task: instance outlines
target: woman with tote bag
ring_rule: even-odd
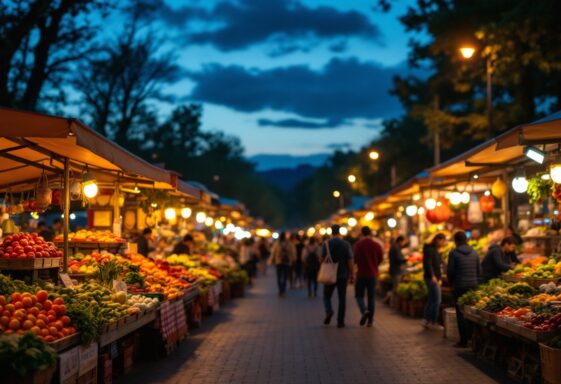
[[[340,233],[340,227],[334,224],[331,229],[333,238],[325,242],[325,244],[322,249],[320,270],[318,276],[318,282],[324,284],[324,304],[326,315],[324,321],[324,325],[329,325],[334,312],[332,306],[331,299],[334,291],[337,289],[338,301],[337,327],[342,329],[345,325],[346,297],[347,284],[354,282],[354,276],[351,245],[343,239]]]

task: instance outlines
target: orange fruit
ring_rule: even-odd
[[[21,294],[16,292],[11,295],[11,302],[15,302],[20,301],[22,297]]]
[[[68,326],[71,322],[71,321],[70,317],[69,317],[65,315],[61,317],[60,320],[64,326]]]
[[[46,301],[42,302],[43,307],[42,308],[48,311],[49,310],[52,308],[52,302],[49,300],[44,300]]]
[[[25,320],[22,325],[23,329],[28,330],[32,328],[34,324],[33,323],[31,320]]]
[[[45,302],[48,298],[48,292],[44,290],[39,290],[41,291],[37,291],[36,296],[37,301],[41,303]]]
[[[46,322],[43,320],[40,319],[36,321],[35,325],[40,328],[45,328],[46,326]]]
[[[53,303],[53,304],[58,305],[60,305],[64,303],[63,299],[62,298],[58,298],[54,300]]]
[[[33,305],[33,301],[32,301],[31,297],[26,297],[22,298],[22,303],[23,307],[28,308],[32,306]]]
[[[58,334],[58,329],[56,327],[52,326],[51,327],[50,325],[49,330],[50,335],[55,336]]]
[[[19,320],[17,319],[11,319],[8,326],[12,330],[16,330],[20,328],[21,324]]]

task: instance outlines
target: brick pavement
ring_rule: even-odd
[[[423,330],[419,321],[402,317],[378,302],[374,328],[358,327],[359,314],[350,288],[348,294],[347,329],[322,326],[323,314],[321,298],[308,299],[304,290],[290,290],[287,298],[277,298],[274,278],[271,273],[267,278],[258,279],[246,298],[236,300],[205,321],[201,330],[196,330],[173,355],[153,363],[143,364],[120,381],[126,383],[269,383],[273,384],[328,383],[456,383],[486,383],[509,382],[502,374],[495,372],[492,366],[475,361],[470,351],[458,351],[437,332]]]

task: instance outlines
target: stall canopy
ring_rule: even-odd
[[[517,165],[524,157],[524,149],[528,146],[538,146],[546,153],[557,151],[557,144],[561,142],[561,110],[549,116],[531,123],[518,126],[448,161],[429,169],[430,176],[434,178],[441,177],[452,177],[486,170],[501,166]]]
[[[1,187],[5,188],[34,182],[45,172],[49,175],[61,174],[64,167],[64,159],[69,158],[72,173],[80,174],[87,170],[105,180],[120,180],[140,185],[149,185],[158,189],[175,189],[178,183],[177,174],[165,170],[149,163],[134,155],[86,126],[78,120],[51,116],[47,115],[4,108],[0,108],[0,177],[5,181]],[[200,191],[196,188],[183,187],[181,192],[194,197],[200,197]]]

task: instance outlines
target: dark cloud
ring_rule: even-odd
[[[372,23],[366,14],[356,11],[343,11],[330,6],[310,7],[297,0],[254,0],[220,1],[212,8],[204,8],[191,5],[172,8],[162,0],[143,0],[149,3],[156,4],[154,13],[168,26],[182,29],[193,20],[200,22],[199,29],[191,30],[185,34],[188,43],[209,44],[223,51],[240,50],[259,43],[268,42],[275,44],[284,42],[284,46],[292,50],[308,47],[310,42],[317,44],[325,39],[358,37],[380,43],[381,33],[378,27]],[[308,42],[303,45],[294,41],[296,40]],[[285,43],[289,39],[293,44]]]
[[[349,143],[333,143],[327,145],[326,148],[331,149],[337,150],[344,149],[348,149],[352,148],[352,145]]]
[[[316,71],[304,65],[283,67],[266,70],[250,69],[235,65],[225,66],[218,64],[211,64],[205,67],[199,72],[192,72],[189,76],[196,84],[189,99],[223,105],[242,112],[255,112],[269,108],[274,110],[294,113],[305,118],[316,118],[339,122],[355,118],[383,118],[395,116],[401,112],[401,107],[397,99],[388,93],[392,86],[392,76],[406,73],[406,66],[386,67],[370,62],[361,62],[355,59],[333,59],[323,68]]]
[[[342,40],[332,44],[329,46],[329,50],[334,53],[341,53],[347,50],[347,42]]]
[[[137,5],[141,11],[139,16],[146,20],[154,21],[157,20],[162,21],[166,26],[174,28],[182,28],[186,26],[188,22],[195,20],[202,20],[209,19],[209,12],[203,8],[191,5],[186,5],[173,8],[168,5],[164,0],[138,0]]]
[[[340,126],[343,122],[337,119],[335,120],[325,120],[320,122],[310,121],[299,119],[290,118],[290,119],[273,120],[269,119],[258,119],[258,126],[269,127],[294,128],[295,129],[314,129],[335,128]]]

